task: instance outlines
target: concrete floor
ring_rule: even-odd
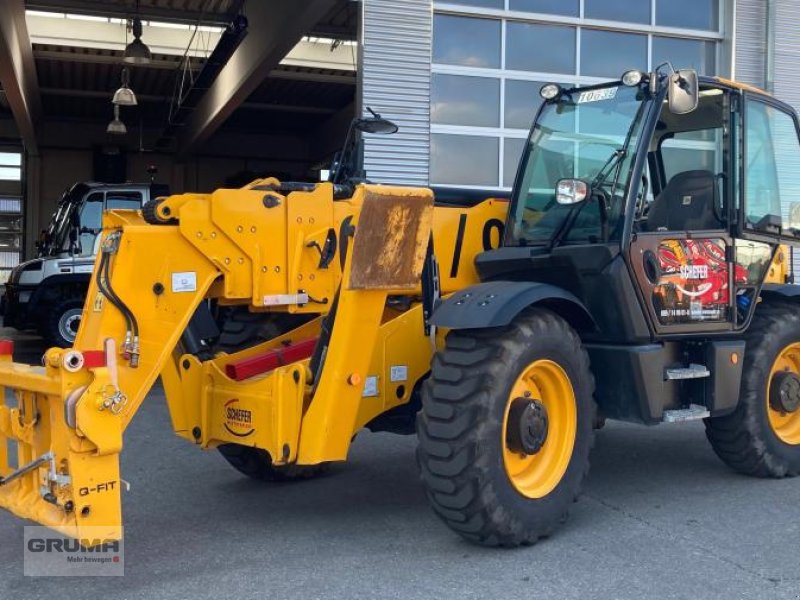
[[[463,541],[444,527],[428,507],[413,464],[415,438],[365,433],[356,439],[350,461],[321,479],[291,484],[261,484],[240,476],[215,452],[201,452],[172,434],[162,392],[154,389],[127,432],[121,472],[132,487],[124,496],[126,568],[125,578],[25,578],[22,574],[22,521],[0,513],[0,599],[115,597],[120,599],[255,598],[438,598],[668,599],[800,598],[799,518],[800,480],[762,481],[732,474],[712,453],[699,423],[645,428],[613,423],[598,433],[589,479],[568,523],[552,537],[531,548],[508,550],[478,548]],[[21,354],[33,358],[41,351],[33,340],[17,344]]]

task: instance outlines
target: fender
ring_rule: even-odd
[[[762,288],[761,295],[764,300],[777,299],[786,299],[794,301],[800,301],[800,285],[794,284],[773,284],[765,283]]]
[[[474,285],[455,293],[441,303],[433,313],[430,324],[449,329],[475,329],[504,326],[510,324],[516,316],[526,308],[533,305],[544,306],[560,315],[578,330],[590,330],[596,327],[594,320],[589,312],[580,300],[568,291],[554,285],[532,282],[494,281]]]
[[[39,304],[45,303],[52,290],[70,285],[78,285],[85,286],[87,291],[93,273],[71,273],[69,274],[59,274],[48,277],[37,285],[28,303],[28,312],[39,310]]]

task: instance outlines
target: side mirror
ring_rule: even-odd
[[[556,202],[560,205],[573,205],[582,202],[587,198],[589,186],[585,181],[578,179],[562,179],[557,182],[555,190]]]
[[[698,77],[696,71],[689,69],[685,69],[676,71],[669,75],[668,92],[668,106],[671,113],[678,115],[686,114],[693,111],[697,108],[699,100],[699,92]]]
[[[367,133],[374,134],[390,135],[396,133],[399,129],[397,125],[391,121],[379,117],[367,117],[356,120],[354,125],[357,130]]]

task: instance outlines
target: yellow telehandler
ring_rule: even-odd
[[[233,466],[255,479],[291,479],[312,476],[328,462],[346,460],[351,440],[362,427],[406,433],[417,427],[420,477],[435,511],[452,530],[479,544],[512,546],[533,543],[562,523],[586,475],[594,428],[606,417],[650,425],[703,419],[711,446],[728,465],[756,477],[800,473],[800,291],[787,280],[789,253],[781,244],[796,244],[800,231],[790,193],[797,176],[784,159],[798,147],[797,116],[788,106],[753,88],[663,65],[651,73],[628,71],[617,81],[580,88],[547,86],[520,163],[511,199],[451,204],[428,189],[373,185],[339,165],[328,183],[304,184],[262,179],[241,189],[164,197],[138,211],[109,210],[75,346],[47,350],[41,367],[12,362],[13,343],[0,342],[0,382],[9,392],[0,411],[0,507],[80,539],[122,535],[120,454],[123,433],[158,377],[163,384],[175,432],[201,448],[218,448]],[[301,318],[264,343],[232,352],[218,352],[210,304]],[[377,116],[355,122],[365,132],[387,131],[392,125]]]

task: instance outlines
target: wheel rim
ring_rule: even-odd
[[[82,309],[70,309],[62,315],[59,321],[59,333],[63,339],[71,343],[75,340],[81,319]]]
[[[569,465],[577,431],[577,412],[574,391],[568,375],[558,364],[550,360],[537,360],[528,365],[522,372],[513,385],[506,404],[503,422],[502,440],[504,468],[514,488],[521,494],[529,498],[541,498],[552,492],[561,480]],[[521,398],[529,399],[544,407],[547,417],[546,438],[538,451],[532,454],[527,454],[509,446],[508,435],[509,427],[517,427],[518,423],[509,420],[513,403]]]
[[[771,370],[766,395],[767,412],[770,426],[777,437],[786,444],[795,445],[800,444],[800,410],[788,411],[777,409],[770,401],[772,384],[777,373],[784,372],[800,375],[800,343],[794,343],[785,347],[778,355]]]

